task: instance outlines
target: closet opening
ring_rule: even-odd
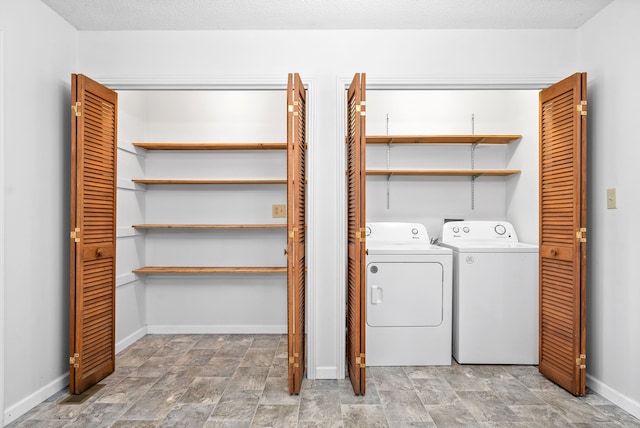
[[[79,393],[112,371],[116,353],[148,334],[266,334],[287,335],[289,348],[283,364],[289,368],[289,393],[298,393],[305,370],[306,196],[306,90],[298,74],[289,74],[288,83],[266,88],[186,90],[121,90],[117,93],[82,75],[73,75],[73,105],[72,238],[76,244],[72,249],[72,289],[71,393]],[[92,235],[116,245],[98,244],[98,250],[87,246]],[[100,276],[105,262],[110,262],[110,278]],[[91,368],[100,363],[100,374]]]
[[[537,248],[538,226],[539,151],[538,146],[538,90],[488,90],[390,89],[367,89],[365,74],[356,74],[346,93],[345,127],[347,138],[346,168],[347,172],[346,193],[348,268],[346,329],[347,333],[346,365],[356,394],[364,394],[365,374],[360,363],[363,359],[373,365],[403,359],[385,351],[384,358],[380,353],[384,347],[372,341],[369,349],[369,339],[385,336],[387,327],[371,324],[369,314],[380,314],[384,305],[381,289],[385,288],[377,265],[370,268],[367,254],[378,254],[379,248],[370,249],[362,235],[368,235],[382,223],[420,224],[426,227],[432,245],[442,239],[444,224],[452,219],[472,221],[507,221],[515,224],[520,242],[528,242]],[[527,328],[531,350],[526,361],[537,359],[537,298],[533,298]],[[456,350],[457,306],[453,304],[453,320],[443,321],[442,326],[454,324],[454,355]],[[451,295],[452,284],[443,284],[443,309],[451,305],[444,296]],[[537,280],[532,280],[525,295],[536,297]],[[400,263],[399,255],[387,257]],[[534,265],[530,270],[537,276],[537,269]],[[435,286],[437,277],[428,282]],[[386,306],[392,310],[393,306],[390,300]],[[394,319],[391,312],[384,319]],[[425,255],[424,264],[432,259]],[[405,260],[411,258],[407,249]]]

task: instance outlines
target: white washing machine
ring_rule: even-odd
[[[421,224],[409,223],[378,222],[367,224],[366,291],[366,365],[374,366],[451,365],[452,294],[452,250],[431,244],[425,226]]]
[[[513,226],[506,221],[457,221],[444,223],[441,246],[453,249],[453,356],[460,364],[516,364],[533,365],[538,364],[538,304],[539,300],[538,289],[538,246],[519,242]]]

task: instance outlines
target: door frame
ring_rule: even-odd
[[[4,376],[5,370],[4,366],[5,358],[5,340],[4,336],[5,326],[5,312],[4,307],[5,301],[5,257],[6,251],[4,239],[0,239],[0,303],[0,334],[0,374],[0,426],[4,426],[5,403],[4,394],[5,377]],[[6,220],[5,215],[5,173],[6,169],[5,164],[5,120],[4,97],[5,92],[4,87],[4,67],[0,67],[0,101],[0,237],[4,237]],[[0,64],[4,64],[4,31],[0,30]]]
[[[345,377],[345,361],[346,344],[344,338],[346,324],[344,311],[346,306],[346,252],[347,240],[346,229],[347,225],[346,186],[346,159],[344,147],[344,143],[346,132],[346,93],[353,79],[352,75],[338,77],[336,91],[337,106],[336,129],[337,159],[338,163],[336,171],[336,212],[339,213],[337,228],[338,238],[336,250],[336,263],[337,269],[335,282],[338,286],[336,297],[336,307],[339,313],[338,322],[336,328],[336,356],[338,380]],[[526,77],[516,76],[498,76],[490,78],[481,78],[470,76],[455,78],[432,77],[428,78],[404,78],[380,75],[376,78],[374,73],[363,70],[367,75],[367,91],[378,90],[527,90],[542,90],[567,77],[549,76]]]
[[[306,312],[306,324],[307,355],[306,372],[309,379],[316,379],[316,353],[317,347],[314,333],[316,328],[316,314],[320,312],[315,306],[316,284],[320,283],[316,267],[317,241],[316,236],[320,236],[314,219],[321,218],[322,210],[317,201],[318,192],[313,185],[319,180],[315,179],[318,168],[319,148],[316,143],[317,103],[317,85],[314,78],[300,77],[307,91],[307,124],[306,131],[308,148],[307,157],[307,180],[309,184],[307,188],[307,248],[306,257],[307,261]],[[287,90],[286,74],[278,77],[268,76],[247,77],[225,76],[211,78],[189,77],[179,77],[160,78],[156,76],[128,77],[112,77],[96,75],[91,78],[114,91],[139,90],[173,90],[178,91],[185,90]],[[127,147],[120,146],[117,148],[127,150]],[[286,109],[285,102],[281,108]],[[116,283],[116,295],[118,286]]]

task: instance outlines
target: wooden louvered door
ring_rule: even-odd
[[[366,123],[365,108],[366,75],[357,73],[354,78],[347,92],[346,145],[347,164],[346,168],[347,182],[347,235],[348,257],[347,282],[346,355],[348,372],[355,395],[364,395],[366,391],[365,350],[366,313],[365,290],[365,229],[366,225],[365,202],[366,166],[365,161],[366,139],[365,127]]]
[[[117,94],[85,76],[73,74],[72,79],[71,219],[70,270],[70,391],[74,395],[81,393],[114,371],[115,365],[115,283],[116,201]]]
[[[586,333],[585,287],[586,283],[586,97],[586,73],[578,73],[540,92],[540,326],[539,369],[542,374],[575,395],[585,395]]]
[[[306,263],[305,254],[306,230],[306,91],[298,74],[288,74],[287,101],[287,166],[288,188],[287,204],[288,210],[287,217],[288,243],[287,247],[288,283],[288,318],[289,394],[299,394],[305,373],[306,341],[305,329]]]

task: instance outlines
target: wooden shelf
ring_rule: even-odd
[[[207,142],[134,142],[133,145],[147,150],[286,150],[287,146],[285,142],[247,142],[229,143]]]
[[[175,267],[146,266],[133,270],[133,273],[142,274],[161,274],[184,273],[195,274],[218,273],[257,273],[261,274],[270,273],[287,273],[287,267]]]
[[[286,229],[288,224],[138,224],[131,226],[136,229],[264,229],[281,228]]]
[[[132,182],[140,184],[180,184],[178,185],[187,184],[228,184],[287,184],[287,179],[133,179]]]
[[[367,136],[366,139],[367,144],[508,144],[523,137],[522,135],[512,135],[402,135],[380,136]]]
[[[506,176],[518,174],[522,171],[518,170],[465,170],[459,169],[453,170],[367,170],[366,175],[389,176],[471,176],[475,177],[480,176]]]

